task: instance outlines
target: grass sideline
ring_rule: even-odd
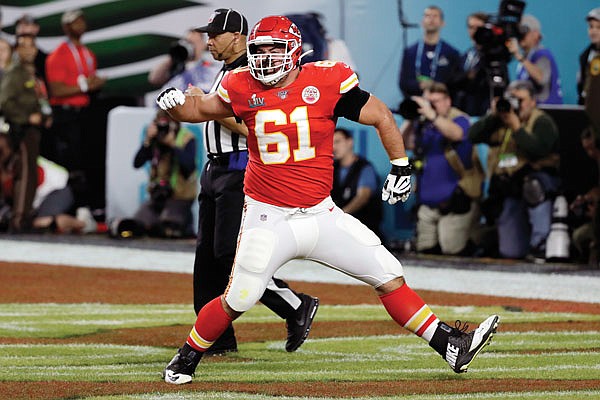
[[[353,398],[383,399],[398,398],[387,394],[395,382],[408,388],[416,382],[432,382],[431,393],[412,395],[404,390],[403,399],[429,399],[448,398],[440,388],[456,385],[471,386],[472,393],[453,393],[452,398],[477,399],[583,399],[600,398],[600,315],[563,312],[524,312],[516,308],[464,306],[458,307],[432,306],[443,320],[465,319],[469,321],[480,321],[493,312],[501,315],[501,326],[491,345],[475,361],[467,374],[455,375],[440,357],[421,340],[411,335],[362,335],[349,329],[346,335],[309,339],[297,353],[285,353],[283,340],[240,343],[239,352],[222,358],[202,361],[194,384],[175,389],[160,381],[160,373],[175,352],[173,348],[137,345],[78,343],[78,339],[124,329],[152,330],[158,327],[192,326],[194,318],[191,305],[128,305],[93,303],[60,304],[48,303],[26,304],[0,304],[0,383],[22,382],[113,383],[131,384],[150,383],[146,393],[94,397],[94,391],[75,398],[88,399],[266,399],[349,398],[349,393],[332,397],[320,388],[380,384],[387,387],[381,393]],[[390,319],[379,305],[322,305],[314,323],[358,322],[374,323]],[[263,306],[257,306],[238,320],[235,325],[282,323]],[[590,324],[591,329],[584,331],[561,330],[550,332],[535,326],[564,321]],[[478,391],[478,382],[501,382],[494,391]],[[532,389],[515,391],[510,382],[536,382]],[[249,385],[248,392],[231,391],[231,385]],[[217,384],[212,390],[197,390],[205,381]],[[572,390],[558,387],[555,382],[564,382],[580,388]],[[502,325],[528,328],[504,331]],[[304,388],[301,397],[294,388]],[[289,390],[274,391],[281,386]]]

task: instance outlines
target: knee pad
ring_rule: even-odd
[[[248,272],[242,269],[234,268],[234,272],[232,280],[225,294],[225,299],[227,303],[234,311],[241,312],[247,311],[261,298],[266,286],[265,279],[260,276],[248,273]]]
[[[383,246],[379,246],[375,253],[375,258],[382,268],[386,273],[397,277],[403,276],[403,269],[401,264],[399,260],[393,255]]]
[[[277,241],[275,234],[269,230],[257,228],[253,228],[243,232],[239,247],[236,255],[232,278],[225,297],[227,302],[232,309],[239,312],[244,312],[251,308],[261,297],[271,276],[267,272],[267,268]]]
[[[374,246],[381,245],[381,241],[377,235],[364,225],[360,221],[354,217],[348,214],[344,214],[340,217],[336,221],[337,226],[349,234],[361,244],[367,246]]]

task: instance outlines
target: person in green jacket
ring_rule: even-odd
[[[52,122],[51,115],[51,109],[48,103],[46,88],[43,81],[35,76],[35,67],[34,62],[37,52],[34,35],[21,35],[16,38],[14,49],[16,59],[5,73],[0,86],[0,109],[10,126],[10,130],[17,156],[17,167],[15,171],[13,215],[11,223],[11,231],[18,231],[28,230],[31,226],[31,217],[32,205],[37,183],[37,172],[36,161],[38,156],[41,137],[41,128],[50,126]]]
[[[481,206],[488,223],[495,221],[497,229],[499,256],[507,258],[526,258],[537,261],[544,258],[546,239],[550,231],[552,212],[552,196],[558,190],[559,182],[558,172],[559,164],[559,156],[557,150],[559,135],[558,128],[550,116],[537,107],[534,87],[529,81],[513,81],[507,89],[505,98],[493,101],[491,113],[473,124],[468,134],[473,143],[486,143],[490,146],[487,167],[490,182],[489,195]]]

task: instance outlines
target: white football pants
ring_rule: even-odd
[[[225,296],[228,305],[235,311],[244,312],[251,308],[261,297],[270,279],[281,266],[292,259],[310,259],[350,275],[376,288],[383,284],[403,275],[402,265],[381,243],[380,239],[369,229],[355,218],[345,213],[328,197],[318,204],[309,208],[293,208],[279,207],[260,202],[246,196],[237,249],[232,274]]]

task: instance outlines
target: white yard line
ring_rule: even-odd
[[[540,299],[574,301],[590,303],[600,303],[600,276],[584,276],[561,274],[552,274],[453,269],[447,268],[420,267],[416,261],[404,265],[405,277],[410,286],[416,289],[421,289],[463,293]],[[25,262],[72,266],[186,273],[192,273],[194,256],[193,252],[177,252],[91,245],[0,240],[0,261]],[[361,283],[339,272],[312,262],[295,260],[287,264],[278,271],[277,276],[287,280],[351,284]]]

